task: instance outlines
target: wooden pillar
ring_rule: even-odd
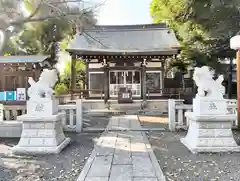
[[[38,81],[41,73],[42,68],[41,67],[39,64],[36,64],[36,67],[34,73],[35,73],[34,78],[35,76],[35,81]]]
[[[236,112],[238,112],[237,116],[238,122],[238,128],[240,128],[240,48],[237,52],[236,58],[237,72],[236,71],[237,75],[236,74],[237,78],[237,107],[238,111]]]
[[[28,85],[28,76],[25,76],[24,78],[25,86],[24,86],[27,92],[29,86]]]
[[[141,70],[142,77],[141,75],[142,79],[142,98],[144,102],[146,99],[147,90],[146,83],[146,59],[144,59],[142,65],[142,72]]]
[[[86,66],[86,70],[85,81],[85,89],[87,89],[88,91],[89,87],[89,60],[86,60],[85,62]]]
[[[228,99],[231,99],[232,97],[232,78],[233,64],[233,60],[234,59],[230,58],[229,68],[228,75],[228,90],[227,91],[228,95]]]
[[[161,75],[162,87],[159,88],[163,89],[161,91],[163,94],[163,90],[165,86],[165,60],[162,60],[161,63],[162,71]]]
[[[109,98],[109,67],[107,63],[106,64],[106,60],[104,60],[104,100],[105,104],[106,104]]]
[[[74,97],[73,90],[76,89],[76,56],[72,55],[71,58],[71,98],[73,101]]]
[[[6,89],[6,77],[4,73],[2,75],[2,91],[5,91]]]
[[[24,86],[24,75],[22,75],[18,77],[18,84],[19,82],[18,86],[19,84],[19,88],[23,88]]]

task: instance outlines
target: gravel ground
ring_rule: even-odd
[[[8,155],[4,154],[8,148],[13,146],[17,144],[19,139],[0,139],[0,181],[51,181],[55,180],[62,181],[75,181],[82,169],[92,150],[94,145],[95,139],[99,137],[101,133],[83,133],[81,134],[69,133],[65,135],[72,138],[72,143],[67,147],[58,155],[34,156],[22,156]]]
[[[150,142],[159,162],[162,169],[168,181],[240,181],[240,153],[220,153],[212,154],[208,153],[204,154],[199,154],[195,155],[190,152],[184,145],[180,143],[180,139],[186,135],[186,132],[170,133],[172,132],[151,132],[147,133]],[[240,146],[240,131],[234,131],[234,138]]]

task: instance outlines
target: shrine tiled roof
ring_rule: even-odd
[[[80,55],[102,55],[129,54],[142,55],[140,54],[157,55],[174,55],[178,53],[180,45],[176,37],[174,32],[163,23],[159,24],[135,25],[102,26],[96,26],[92,29],[83,31],[83,33],[77,33],[73,39],[69,44],[67,51],[71,53],[76,53]]]
[[[28,56],[0,56],[0,63],[40,63],[44,61],[44,60],[48,58],[48,56],[36,55],[30,55]]]

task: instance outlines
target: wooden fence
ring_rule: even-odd
[[[168,99],[168,114],[169,130],[171,131],[175,131],[178,129],[187,129],[189,125],[189,120],[187,120],[185,116],[184,117],[185,112],[191,112],[193,105],[183,104],[183,100]],[[237,101],[235,100],[229,100],[227,101],[228,105],[228,113],[231,114],[236,114],[237,112]],[[233,126],[237,126],[237,120],[233,122]]]

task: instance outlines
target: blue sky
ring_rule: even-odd
[[[105,25],[114,25],[133,24],[143,24],[152,23],[152,22],[149,11],[149,7],[151,0],[105,0],[103,1],[99,0],[105,4],[101,6],[99,10],[98,17],[98,24]]]

